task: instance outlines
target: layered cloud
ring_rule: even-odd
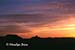
[[[61,13],[74,13],[75,11],[75,6],[74,8],[75,2],[74,0],[8,0],[6,1],[2,0],[0,6],[1,4],[0,13],[1,14],[10,14],[14,13],[14,14],[18,13],[22,14],[27,13],[46,13],[44,12],[49,13],[58,13],[56,12]]]
[[[12,34],[16,34],[22,37],[29,38],[34,36],[45,37],[66,37],[70,36],[70,33],[73,33],[74,35],[75,25],[74,27],[75,23],[74,21],[75,17],[75,14],[74,16],[75,12],[75,8],[74,4],[75,6],[75,1],[73,0],[13,0],[9,1],[9,0],[6,1],[2,0],[0,6],[1,7],[0,10],[0,35]]]

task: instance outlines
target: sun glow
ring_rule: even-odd
[[[75,28],[56,28],[54,29],[49,29],[52,30],[75,30]]]
[[[75,25],[75,24],[70,24],[65,26],[68,26],[71,27],[69,26],[74,27]]]
[[[27,33],[21,34],[20,33],[21,36],[25,38],[25,37],[30,38],[34,36],[37,36],[43,38],[52,37],[53,38],[60,37],[58,38],[63,37],[73,37],[74,39],[75,35],[75,21],[74,23],[75,19],[74,21],[75,18],[69,18],[69,19],[57,21],[56,23],[49,23],[39,27],[34,27],[29,29],[33,32],[31,32],[26,34]],[[50,24],[51,24],[51,25],[50,26]]]

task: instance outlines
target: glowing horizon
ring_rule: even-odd
[[[50,37],[54,38],[59,37],[57,38],[64,37],[71,37],[75,38],[75,0],[10,0],[4,1],[6,0],[1,0],[0,3],[0,36],[2,36],[10,34],[15,34],[23,38],[29,38],[37,36],[42,38],[46,38]]]
[[[42,27],[36,27],[36,28],[33,28],[31,29],[32,30],[32,33],[28,33],[31,34],[31,37],[33,37],[33,36],[37,36],[42,38],[48,38],[48,37],[51,37],[51,38],[56,38],[56,37],[61,38],[61,37],[72,37],[73,38],[75,37],[75,23],[74,23],[74,18],[71,17],[71,18],[67,19],[67,20],[63,20],[63,21],[66,21],[63,23],[62,21],[59,21],[57,23],[60,23],[60,24],[57,24],[55,26],[53,26],[54,24],[52,26],[50,26],[47,24],[45,26]],[[19,34],[24,36],[28,36],[29,39],[29,36],[26,34],[26,35],[23,34]],[[22,37],[25,38],[25,37]],[[61,23],[62,23],[62,24]],[[48,25],[48,26],[47,25]]]

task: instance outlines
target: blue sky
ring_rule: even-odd
[[[16,13],[24,13],[28,12],[27,13],[32,11],[34,10],[27,11],[27,8],[26,10],[24,9],[25,10],[22,9],[18,9],[21,7],[33,6],[36,5],[34,6],[40,5],[38,6],[42,5],[46,5],[50,3],[61,3],[74,4],[75,2],[74,0],[0,0],[0,14],[5,14],[14,13],[12,12]],[[42,8],[41,7],[41,9],[42,9]],[[15,11],[16,11],[17,12],[15,12]]]

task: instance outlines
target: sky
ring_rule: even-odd
[[[2,36],[10,34],[15,34],[23,38],[30,38],[36,36],[43,38],[49,38],[47,37],[53,38],[60,37],[58,38],[63,37],[75,37],[75,31],[74,33],[75,29],[75,21],[74,23],[75,19],[75,0],[0,0],[0,36]]]

